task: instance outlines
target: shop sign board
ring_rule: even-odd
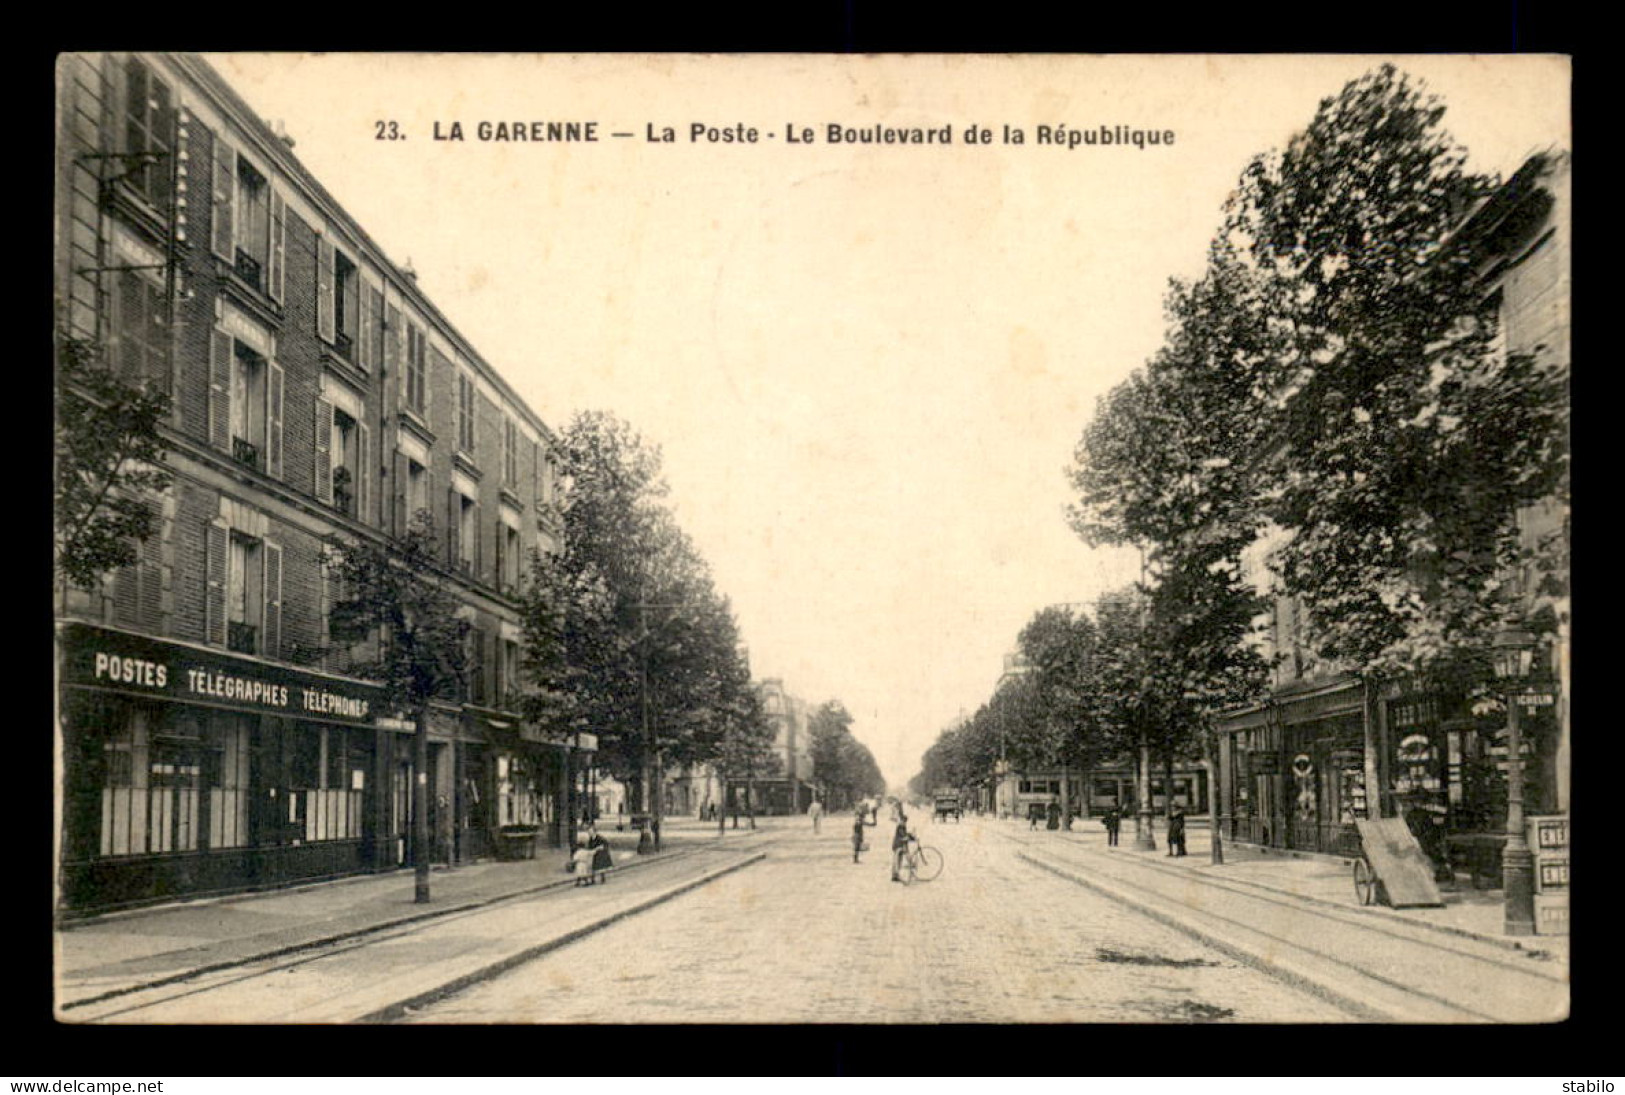
[[[1536,930],[1539,934],[1568,934],[1569,852],[1569,819],[1566,815],[1530,816],[1526,821],[1526,837],[1533,854],[1534,866]]]
[[[1250,755],[1248,763],[1251,773],[1259,775],[1275,775],[1281,772],[1280,756],[1275,753],[1259,753]]]
[[[1535,914],[1535,929],[1537,934],[1546,935],[1569,935],[1569,903],[1568,896],[1565,892],[1556,894],[1538,894],[1534,896]]]
[[[1561,848],[1566,850],[1569,844],[1568,825],[1569,819],[1565,816],[1538,816],[1528,819],[1529,832],[1528,841],[1531,847],[1540,850]]]
[[[246,657],[74,623],[63,629],[62,683],[313,720],[370,725],[383,692],[380,688],[277,666]]]

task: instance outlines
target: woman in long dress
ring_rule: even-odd
[[[607,874],[613,867],[613,856],[606,839],[594,829],[590,830],[587,846],[592,856],[591,861],[592,883],[607,882]]]

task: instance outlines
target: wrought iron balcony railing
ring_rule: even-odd
[[[257,641],[257,626],[237,621],[229,621],[227,631],[227,648],[234,652],[254,654],[258,652]]]
[[[237,462],[257,470],[260,466],[260,450],[258,446],[242,438],[233,438],[232,456]]]

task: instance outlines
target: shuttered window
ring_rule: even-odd
[[[405,379],[405,407],[422,418],[426,413],[426,365],[427,345],[424,330],[415,324],[408,323],[406,345],[407,355]]]
[[[458,376],[458,447],[462,452],[473,455],[475,451],[475,385],[470,377],[460,372]]]
[[[176,119],[170,87],[139,57],[129,56],[124,63],[123,79],[112,88],[122,114],[122,149],[127,155],[148,157],[144,162],[129,161],[123,182],[160,210],[167,210],[172,197],[173,157]]]
[[[152,382],[167,392],[170,386],[169,365],[170,334],[168,301],[164,286],[156,272],[125,270],[117,274],[114,282],[113,315],[114,348],[113,359],[120,375],[129,380]]]
[[[118,625],[152,632],[162,631],[162,557],[163,531],[161,506],[156,501],[148,501],[147,507],[152,519],[152,534],[137,545],[137,561],[116,571],[113,582],[114,622]]]

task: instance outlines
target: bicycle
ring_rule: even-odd
[[[945,862],[941,853],[935,849],[921,844],[917,837],[910,834],[908,848],[904,853],[900,866],[900,876],[905,883],[910,883],[916,880],[929,882],[939,876],[943,869]]]

